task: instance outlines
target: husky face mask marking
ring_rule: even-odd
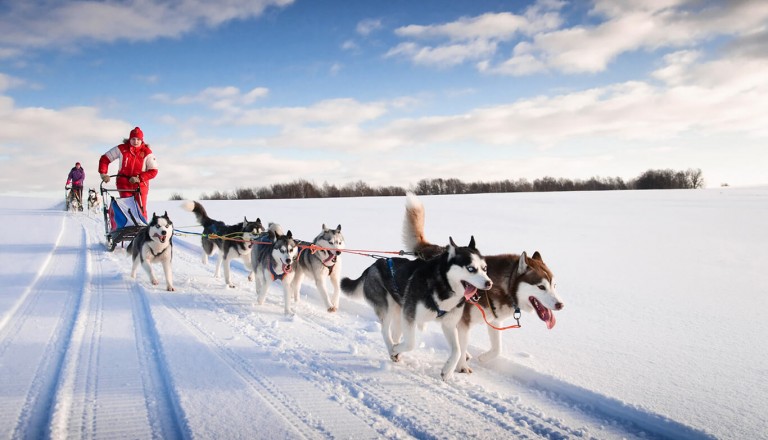
[[[167,216],[167,212],[164,216],[158,217],[155,213],[149,227],[150,228],[149,233],[152,239],[159,241],[160,243],[164,243],[169,240],[173,233],[173,224],[168,217]]]
[[[563,309],[563,303],[556,291],[556,285],[551,272],[543,265],[543,261],[539,252],[535,252],[532,257],[528,257],[524,251],[520,257],[518,264],[517,271],[522,277],[518,289],[518,297],[521,310],[534,311],[550,330],[555,326],[556,320],[553,311]]]
[[[462,288],[460,292],[466,300],[477,300],[477,290],[487,290],[491,288],[493,284],[487,273],[487,265],[484,259],[477,251],[475,245],[474,237],[472,237],[468,246],[469,252],[458,254],[455,252],[457,247],[452,238],[449,238],[450,244],[448,249],[449,255],[449,261],[452,261],[452,265],[447,274],[449,281],[452,285],[460,284]]]

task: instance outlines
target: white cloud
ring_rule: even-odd
[[[478,71],[507,75],[527,75],[547,71],[557,71],[567,73],[592,73],[604,71],[620,54],[641,50],[652,51],[661,48],[686,49],[706,42],[718,36],[748,37],[764,31],[768,17],[768,2],[761,0],[746,0],[735,2],[702,2],[690,0],[617,1],[611,0],[596,0],[590,12],[597,24],[560,28],[565,23],[559,13],[563,5],[559,2],[538,1],[521,15],[507,13],[486,14],[437,25],[407,25],[396,30],[396,34],[406,40],[388,51],[387,56],[403,56],[418,64],[445,67],[475,60]],[[497,62],[501,50],[512,43],[511,57]],[[432,44],[423,44],[425,40],[438,41]],[[481,46],[484,51],[472,52]]]
[[[385,56],[389,57],[400,56],[408,58],[417,64],[434,65],[440,67],[447,67],[473,60],[480,60],[481,65],[485,65],[495,54],[500,42],[507,42],[520,35],[529,35],[556,28],[563,22],[558,12],[564,2],[545,0],[541,0],[528,8],[522,16],[506,12],[498,13],[488,13],[473,17],[464,17],[454,22],[435,25],[406,25],[395,30],[395,34],[403,38],[417,41],[406,41],[389,50]],[[420,41],[445,40],[447,42],[429,45]]]
[[[242,107],[251,105],[258,100],[268,96],[269,92],[268,88],[258,87],[254,88],[248,92],[242,93],[239,88],[232,86],[226,86],[222,87],[209,87],[194,95],[187,95],[175,98],[171,98],[166,94],[157,94],[152,97],[159,101],[179,105],[202,104],[214,109],[222,111],[233,112],[239,111]]]
[[[379,30],[383,27],[382,23],[380,19],[366,19],[359,22],[356,27],[356,32],[363,36],[367,36],[374,32]]]
[[[0,17],[0,57],[13,57],[23,55],[24,49],[58,47],[69,47],[94,41],[107,42],[120,41],[149,41],[159,38],[177,37],[194,31],[202,27],[213,28],[231,20],[252,18],[260,15],[269,7],[284,7],[294,0],[220,0],[201,2],[197,0],[187,0],[152,2],[141,0],[119,1],[115,0],[101,1],[54,2],[40,0],[30,0],[21,2],[11,2],[4,6],[5,11]]]

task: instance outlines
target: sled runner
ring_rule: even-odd
[[[147,226],[147,222],[142,213],[143,209],[137,201],[135,197],[119,197],[119,192],[132,192],[139,195],[139,188],[130,191],[108,188],[104,188],[104,181],[100,186],[105,228],[106,246],[109,252],[114,250],[117,244],[127,241],[129,242],[133,240],[139,232]],[[117,196],[110,195],[110,193],[117,193]],[[113,175],[109,177],[117,177],[121,175]]]

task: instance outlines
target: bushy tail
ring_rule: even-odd
[[[195,201],[186,201],[182,203],[181,207],[186,210],[192,212],[195,216],[197,220],[201,225],[206,226],[210,224],[214,221],[208,215],[205,209],[199,202]]]
[[[353,280],[353,279],[346,277],[342,278],[340,285],[342,292],[346,295],[352,298],[364,298],[364,282],[365,272],[358,278]]]
[[[424,234],[425,214],[425,210],[421,202],[414,193],[408,192],[406,195],[406,204],[402,235],[405,250],[416,253],[421,258],[428,259],[443,252],[445,247],[432,244],[426,239]]]

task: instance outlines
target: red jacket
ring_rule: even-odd
[[[158,172],[156,159],[148,145],[143,143],[138,147],[135,148],[126,142],[113,148],[100,157],[98,169],[99,174],[107,174],[109,165],[114,160],[120,160],[120,167],[117,174],[128,176],[128,178],[135,176],[139,176],[141,182],[148,185],[148,181],[156,176]],[[118,178],[118,184],[123,180],[127,181],[127,178]]]

